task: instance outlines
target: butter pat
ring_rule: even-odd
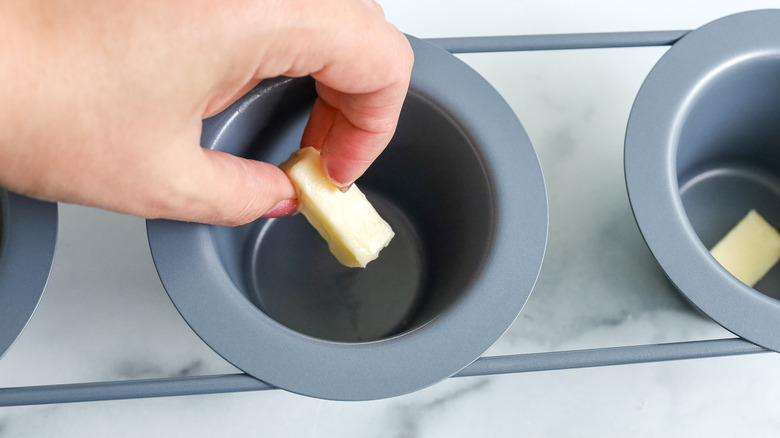
[[[362,192],[354,184],[344,193],[326,177],[321,165],[319,151],[311,147],[303,148],[292,154],[290,158],[279,166],[288,176],[296,188],[300,211],[327,242],[330,250],[340,263],[349,267],[363,267],[378,257],[380,251],[387,246],[394,236],[394,232],[388,223],[383,220]]]
[[[742,282],[752,287],[780,260],[780,233],[775,229],[761,216],[753,209],[718,243],[710,251],[714,258],[728,271]]]

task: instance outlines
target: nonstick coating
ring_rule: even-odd
[[[765,10],[738,14],[718,20],[688,34],[668,51],[650,73],[637,96],[628,124],[625,147],[625,173],[632,208],[646,242],[672,282],[695,306],[732,332],[762,346],[780,351],[780,267],[775,267],[754,289],[740,282],[719,265],[708,251],[751,209],[755,209],[776,227],[780,228],[780,31],[780,10]]]
[[[0,358],[4,355],[23,330],[33,313],[41,297],[48,279],[55,249],[57,233],[57,204],[34,200],[5,190],[0,187]]]
[[[530,141],[510,107],[482,77],[452,55],[430,44],[410,37],[415,54],[415,65],[409,93],[394,141],[358,183],[397,230],[397,240],[364,271],[339,267],[301,217],[260,220],[247,226],[231,228],[158,220],[148,222],[149,240],[158,273],[175,306],[197,334],[218,353],[244,372],[278,387],[306,395],[329,399],[360,400],[390,397],[421,389],[456,373],[484,353],[514,321],[532,291],[544,255],[547,233],[547,202],[542,172]],[[310,79],[279,78],[265,81],[224,112],[204,122],[203,146],[280,164],[299,144],[301,132],[315,95]]]

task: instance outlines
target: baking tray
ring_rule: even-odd
[[[741,338],[729,338],[657,344],[621,346],[617,347],[481,357],[453,377],[465,377],[608,366],[774,352]],[[128,380],[0,388],[0,406],[16,406],[204,394],[272,390],[277,389],[244,373],[202,376]],[[672,31],[624,32],[572,34],[439,38],[432,38],[428,41],[454,54],[551,50],[570,50],[665,46],[673,45],[690,31],[684,30]]]

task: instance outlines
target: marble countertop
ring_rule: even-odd
[[[0,437],[179,436],[432,437],[445,436],[776,436],[780,430],[780,355],[770,354],[495,376],[454,378],[405,396],[370,402],[331,402],[276,391],[6,408],[0,409]],[[493,355],[734,337],[729,332],[690,308],[670,284],[645,245],[632,216],[625,187],[622,163],[623,138],[630,108],[642,81],[667,47],[458,55],[499,90],[521,119],[537,151],[545,175],[550,209],[549,241],[544,264],[533,294],[517,321],[486,354]],[[232,373],[238,371],[202,343],[175,310],[156,275],[146,239],[144,220],[87,208],[60,205],[59,243],[50,280],[41,303],[25,331],[0,363],[0,387],[124,379]],[[426,37],[693,29],[712,20],[739,11],[777,6],[777,1],[637,1],[562,1],[487,0],[462,4],[440,0],[397,0],[381,2],[389,19],[407,34]]]

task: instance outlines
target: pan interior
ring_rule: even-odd
[[[259,220],[246,226],[235,228],[214,227],[212,233],[225,268],[241,292],[262,312],[290,329],[320,339],[342,342],[370,342],[398,335],[424,325],[452,307],[465,294],[478,274],[491,244],[493,199],[487,173],[469,139],[441,112],[420,96],[410,94],[403,109],[396,134],[389,146],[357,184],[396,233],[392,242],[365,269],[344,267],[330,254],[324,241],[302,216]],[[297,149],[314,95],[295,91],[256,129],[257,135],[240,151],[241,155],[278,164]]]
[[[776,57],[756,57],[723,70],[700,91],[685,117],[677,148],[677,173],[682,201],[690,223],[705,246],[711,249],[750,209],[754,209],[776,228],[780,230],[780,60]],[[776,299],[780,299],[780,266],[776,266],[753,288]]]

